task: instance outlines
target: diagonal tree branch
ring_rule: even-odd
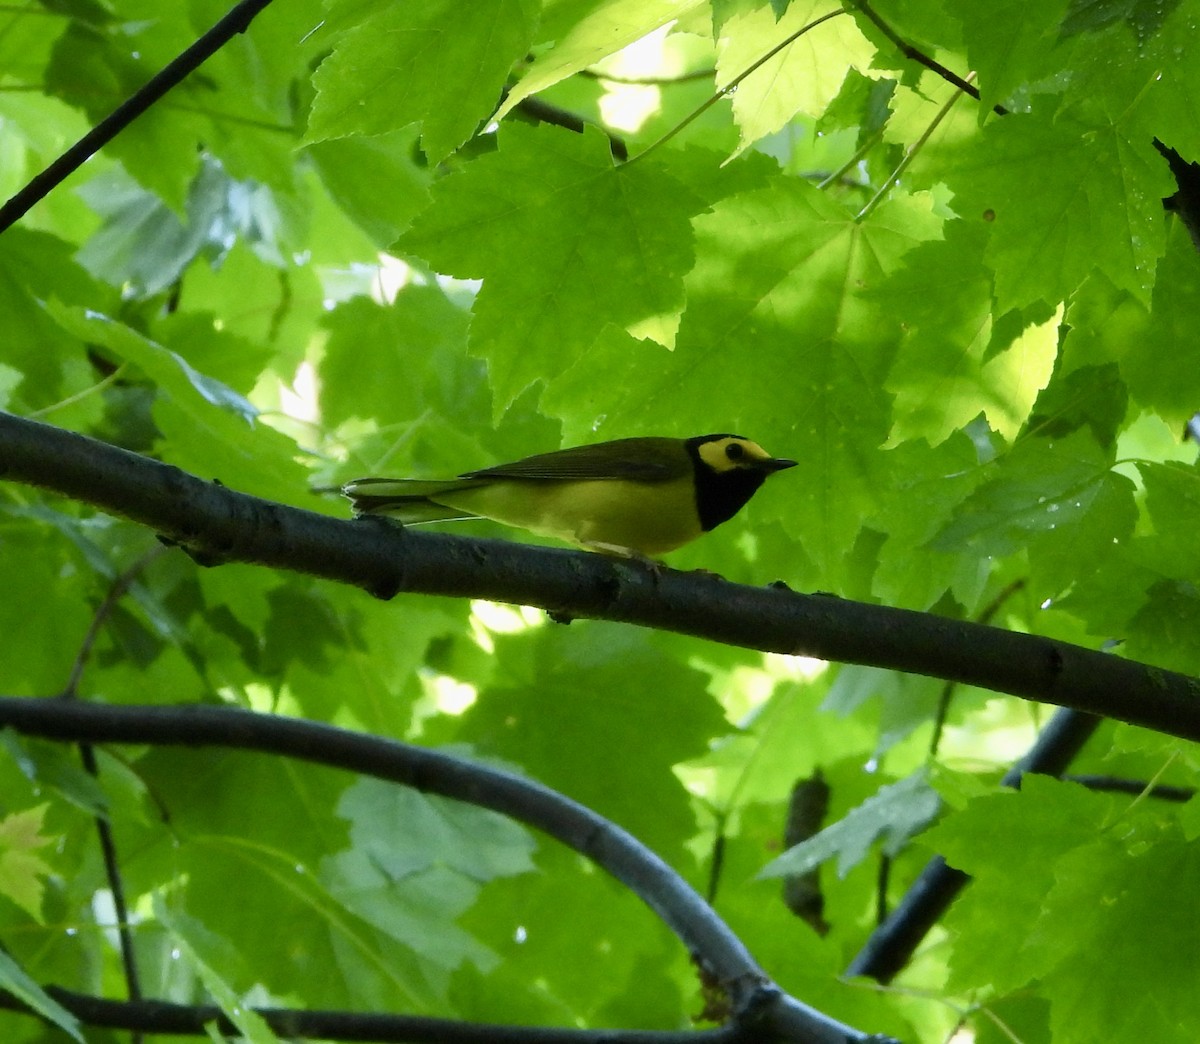
[[[110,706],[55,699],[0,697],[0,722],[24,734],[68,742],[145,744],[192,747],[219,746],[288,756],[387,780],[498,812],[544,832],[577,851],[630,888],[668,925],[728,994],[735,1021],[756,1027],[759,1033],[812,1044],[861,1044],[878,1039],[857,1031],[783,993],[759,967],[740,940],[703,899],[670,866],[630,834],[588,808],[543,785],[504,770],[403,743],[304,720],[260,714],[226,706]]]
[[[1132,779],[1091,774],[1078,774],[1072,773],[1063,777],[1066,781],[1074,782],[1094,791],[1127,794],[1135,797],[1144,794],[1149,798],[1169,803],[1186,803],[1197,796],[1196,788],[1157,784],[1141,779]]]
[[[760,588],[731,584],[711,575],[687,573],[586,553],[412,531],[384,523],[346,521],[240,494],[161,463],[61,429],[0,413],[0,475],[46,488],[148,526],[205,564],[238,561],[301,572],[360,587],[384,599],[403,592],[472,597],[544,608],[559,619],[585,617],[622,621],[753,649],[875,666],[950,680],[1117,719],[1187,739],[1200,740],[1200,680],[1056,640],[923,613],[793,592],[781,584]]]
[[[272,0],[242,0],[210,29],[119,106],[0,207],[0,234],[10,227],[100,149],[236,35],[246,30],[253,19]]]
[[[465,1023],[429,1017],[271,1008],[253,1009],[280,1036],[378,1044],[752,1044],[755,1038],[745,1029],[733,1023],[718,1029],[702,1031],[581,1030],[558,1028]],[[237,1035],[238,1029],[217,1005],[186,1005],[159,1001],[119,1002],[50,986],[46,992],[82,1022],[94,1027],[173,1035],[208,1036],[211,1024],[222,1034]],[[0,992],[0,1009],[29,1010],[12,995]]]
[[[978,101],[981,97],[979,89],[967,79],[962,77],[906,41],[882,18],[877,14],[867,0],[849,0],[848,9],[858,9],[900,52],[903,56],[929,69],[964,93]],[[1008,115],[1008,110],[1000,105],[995,105],[992,110],[998,115]]]
[[[927,864],[892,914],[874,932],[846,969],[845,976],[868,976],[887,983],[907,964],[918,945],[970,880],[966,873],[948,865],[941,856],[936,856]],[[1100,719],[1072,710],[1059,710],[1027,753],[1003,776],[1002,785],[1018,788],[1024,774],[1030,772],[1056,776],[1062,774],[1096,729]]]

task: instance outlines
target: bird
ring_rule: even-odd
[[[538,454],[510,463],[468,472],[449,480],[362,478],[347,482],[340,491],[350,499],[355,516],[389,516],[404,524],[484,518],[616,557],[651,559],[677,549],[735,516],[771,474],[796,466],[796,461],[772,457],[760,445],[738,434],[718,433],[687,438],[633,437]]]

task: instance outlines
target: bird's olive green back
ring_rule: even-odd
[[[574,480],[619,479],[651,483],[664,482],[692,475],[693,464],[684,440],[661,437],[641,437],[624,439],[593,445],[570,448],[533,456],[514,462],[467,473],[464,478],[506,478],[540,480]]]

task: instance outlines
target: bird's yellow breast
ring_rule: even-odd
[[[631,550],[649,556],[662,555],[698,537],[702,533],[691,476],[662,483],[648,483],[617,479],[566,481],[496,480],[474,488],[449,492],[432,498],[441,504],[592,549],[616,551]]]

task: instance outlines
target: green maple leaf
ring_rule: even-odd
[[[682,278],[693,261],[689,218],[704,205],[653,162],[614,167],[607,138],[595,130],[576,135],[549,128],[513,126],[502,131],[499,151],[474,161],[464,172],[447,178],[434,189],[434,203],[399,241],[400,249],[418,254],[443,274],[485,280],[474,305],[470,349],[487,360],[499,416],[526,387],[574,362],[608,323],[625,326],[678,312],[683,304]]]
[[[10,814],[0,821],[0,893],[6,896],[38,921],[42,921],[41,908],[44,888],[42,878],[51,873],[51,867],[35,851],[55,839],[41,833],[45,814],[50,805],[44,804],[34,808]]]
[[[971,69],[978,71],[981,106],[988,108],[1009,98],[1012,92],[1026,85],[1029,81],[1043,78],[1051,64],[1051,54],[1058,39],[1060,22],[1066,5],[1065,0],[1033,4],[1017,0],[1005,0],[985,6],[965,4],[957,7],[954,13],[962,23]]]
[[[497,119],[502,118],[523,100],[602,60],[660,28],[704,6],[700,0],[605,0],[602,4],[585,0],[583,3],[557,3],[547,5],[539,35],[544,41],[553,41],[553,46],[541,51],[509,94],[496,114]]]
[[[1041,920],[1041,900],[1054,884],[1056,863],[1066,853],[1091,841],[1112,812],[1114,801],[1110,796],[1093,794],[1079,786],[1028,774],[1020,791],[1004,791],[971,800],[964,810],[949,816],[921,838],[953,866],[972,875],[974,880],[952,911],[947,923],[957,940],[950,987],[963,990],[986,984],[1003,993],[1026,984],[1034,975],[1024,955],[1030,939]],[[996,910],[1005,910],[1005,917],[997,917]]]
[[[873,51],[851,18],[837,17],[804,33],[739,82],[732,96],[733,113],[741,133],[741,150],[783,127],[797,113],[818,116],[837,95],[846,75],[847,66],[867,68]],[[766,6],[731,16],[722,31],[717,64],[717,84],[723,88],[742,75],[774,47],[779,46],[817,19],[838,9],[826,0],[805,0],[791,3],[782,17]]]
[[[496,106],[509,69],[528,51],[538,11],[528,0],[476,0],[464,6],[445,0],[419,4],[381,3],[336,41],[333,51],[312,77],[317,93],[307,135],[308,143],[353,134],[373,135],[393,131],[420,120],[422,124],[422,147],[431,161],[438,162],[465,142]],[[353,4],[356,14],[362,3]]]
[[[1172,182],[1149,141],[1129,138],[1130,127],[1120,122],[1084,122],[1068,116],[1052,120],[1035,110],[1035,114],[1012,114],[985,127],[981,139],[950,180],[958,196],[955,207],[968,221],[988,220],[992,235],[984,257],[995,272],[995,292],[999,312],[1025,307],[1039,301],[1055,303],[1068,297],[1095,268],[1104,273],[1114,284],[1145,300],[1152,292],[1155,263],[1165,250],[1165,227],[1160,199],[1172,192]]]
[[[757,876],[766,878],[808,873],[836,855],[838,876],[843,877],[866,858],[872,845],[879,841],[884,852],[891,857],[897,855],[912,836],[927,827],[942,807],[940,798],[929,784],[925,772],[920,770],[905,779],[882,787],[873,795],[842,818],[807,840],[790,848],[763,868]]]
[[[672,353],[659,352],[614,331],[599,340],[580,362],[552,383],[543,405],[568,422],[568,436],[605,432],[651,432],[667,423],[679,434],[737,430],[766,444],[771,451],[803,461],[803,483],[776,494],[777,514],[832,584],[865,517],[875,508],[879,487],[877,448],[887,439],[889,400],[882,386],[900,334],[893,320],[873,303],[873,293],[910,247],[936,233],[937,224],[922,198],[894,200],[861,224],[844,205],[799,180],[779,178],[764,189],[725,199],[696,222],[699,261],[687,281],[689,303]]]
[[[1057,861],[1054,886],[1037,900],[1041,911],[1039,928],[1028,941],[1025,951],[1031,971],[1042,979],[1042,990],[1051,1001],[1051,1023],[1055,1044],[1086,1044],[1101,1039],[1114,1044],[1137,1044],[1144,1041],[1194,1040],[1200,1032],[1200,1018],[1192,1001],[1193,971],[1200,959],[1200,935],[1195,928],[1200,911],[1194,893],[1180,883],[1194,881],[1200,870],[1200,852],[1170,831],[1163,835],[1134,816],[1133,824],[1123,823],[1125,843],[1104,835]]]

